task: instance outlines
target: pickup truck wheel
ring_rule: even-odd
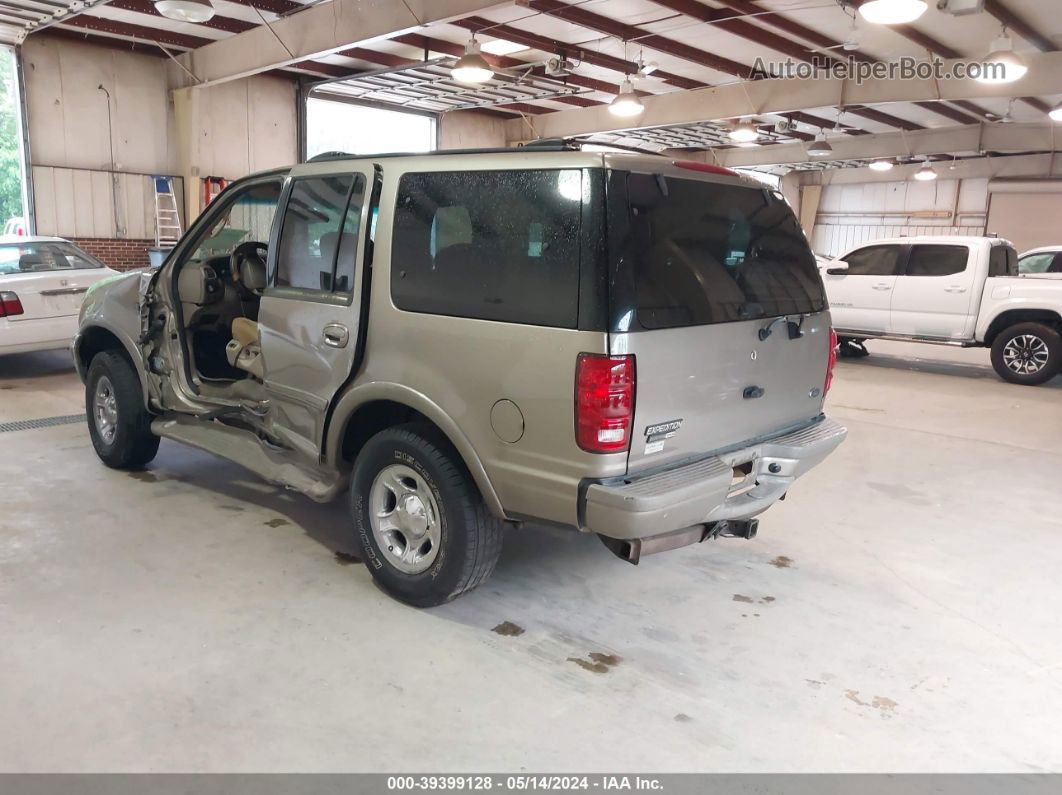
[[[993,367],[1000,377],[1013,383],[1025,385],[1040,385],[1050,380],[1062,370],[1062,338],[1057,331],[1041,323],[1029,322],[1014,325],[1001,332],[993,342],[991,356]]]
[[[100,459],[109,467],[121,469],[140,469],[157,455],[160,439],[150,431],[151,416],[144,405],[141,384],[130,363],[120,354],[114,351],[103,351],[91,360],[86,379],[86,398],[87,420],[91,441]]]
[[[478,586],[490,576],[501,552],[502,523],[489,512],[463,463],[448,443],[428,425],[409,424],[383,430],[366,442],[355,462],[351,480],[350,502],[357,538],[370,573],[388,594],[415,607],[438,606]]]

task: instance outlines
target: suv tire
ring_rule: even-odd
[[[355,461],[350,488],[350,502],[357,538],[370,573],[387,594],[416,607],[438,606],[478,586],[492,574],[501,551],[503,523],[491,515],[462,461],[447,440],[426,424],[408,424],[386,429],[373,436],[364,446]]]
[[[144,405],[141,384],[132,366],[123,355],[115,351],[104,351],[92,358],[86,378],[86,410],[89,433],[97,455],[109,467],[120,469],[140,469],[157,455],[160,439],[149,430],[152,417]]]
[[[1040,385],[1050,380],[1062,370],[1062,337],[1059,332],[1044,324],[1033,322],[1017,324],[1005,329],[997,335],[992,345],[991,356],[992,365],[999,376],[1009,382],[1024,385]]]

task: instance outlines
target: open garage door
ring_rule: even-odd
[[[427,152],[437,149],[435,114],[403,112],[313,95],[306,102],[306,154],[307,158],[327,152],[340,151],[359,155],[389,152]]]
[[[989,182],[990,196],[987,227],[987,232],[1011,240],[1019,253],[1037,247],[1062,243],[1062,180],[1055,179],[1011,180],[1000,179]]]

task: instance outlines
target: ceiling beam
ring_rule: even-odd
[[[548,38],[506,25],[498,25],[482,17],[471,17],[451,23],[473,32],[488,29],[489,35],[518,43],[543,52],[559,54],[563,52],[572,58],[592,65],[629,75],[638,69],[638,64],[593,50],[584,50],[577,45]],[[667,71],[658,69],[652,73],[654,78],[683,89],[706,88],[708,84]],[[806,113],[782,114],[794,121],[822,128],[834,127],[833,121]],[[617,93],[618,85],[604,83],[594,88],[610,93]],[[844,132],[855,135],[866,134],[863,130],[844,124]],[[593,79],[574,75],[568,79],[575,84],[585,84]],[[642,96],[651,96],[647,92],[635,91]],[[407,36],[415,36],[420,34],[407,34]],[[404,40],[402,36],[395,39]]]
[[[1008,155],[992,157],[959,159],[937,170],[941,179],[951,179],[1062,176],[1062,159],[1051,153],[1021,155]],[[921,165],[915,164],[897,167],[887,172],[880,172],[865,168],[846,168],[822,170],[804,170],[791,172],[782,179],[796,185],[843,184],[859,184],[873,182],[887,182],[906,181]]]
[[[230,33],[239,33],[254,28],[258,24],[216,14],[210,19],[196,24]],[[157,17],[162,17],[151,0],[109,0],[108,7],[134,12]]]
[[[985,0],[985,10],[1008,28],[1043,52],[1057,52],[1058,48],[1051,39],[1041,33],[1031,24],[1005,6],[1002,0]]]
[[[941,58],[950,59],[959,59],[963,57],[962,53],[909,24],[891,26],[894,30],[913,42],[922,46],[929,52]],[[1024,96],[1019,99],[1040,112],[1046,113],[1051,108],[1034,97]]]
[[[523,0],[524,5],[541,13],[573,23],[592,31],[619,38],[625,41],[636,41],[638,45],[746,80],[754,76],[753,67],[708,53],[703,50],[663,36],[647,33],[644,28],[620,23],[580,7],[556,0]],[[809,54],[782,37],[763,31],[739,20],[741,35],[765,46],[773,47],[803,61],[810,62]],[[922,126],[879,111],[872,115],[863,113],[861,108],[848,108],[852,113],[903,129],[922,129]],[[685,1],[677,3],[669,2],[664,4],[671,10],[686,9],[683,13],[697,11],[693,7],[705,8],[698,3]],[[761,34],[753,38],[757,31]]]
[[[821,50],[836,50],[843,43],[775,12],[764,13],[764,9],[749,0],[718,0],[728,7],[742,14],[756,14],[756,19],[804,40]],[[944,103],[932,102],[919,102],[914,104],[936,114],[960,123],[972,123],[990,116],[987,111],[969,102],[964,106],[954,103],[975,116],[970,116]],[[880,60],[860,49],[843,51],[844,57],[867,63],[876,62]],[[672,3],[707,8],[696,0],[651,0],[671,8]],[[729,22],[721,22],[717,25],[721,27],[734,24]],[[711,10],[713,14],[726,14],[722,11]],[[751,27],[755,27],[748,23],[743,23]]]
[[[839,105],[875,106],[898,102],[973,100],[992,98],[1009,98],[1016,92],[1032,95],[1062,94],[1062,53],[1042,53],[1026,57],[1031,69],[1020,81],[1007,84],[985,84],[969,78],[938,81],[887,80],[859,83],[855,79],[829,80],[773,78],[743,82],[685,92],[644,97],[645,112],[632,121],[615,117],[602,108],[571,109],[541,116],[532,121],[534,137],[562,137],[643,127],[660,126],[798,111]],[[510,129],[510,141],[529,138],[527,129]],[[944,69],[954,70],[955,63],[945,61]]]
[[[400,3],[387,0],[334,0],[329,3],[314,5],[272,22],[269,27],[262,25],[222,40],[203,45],[181,57],[184,65],[206,85],[237,79],[305,60],[323,57],[348,48],[432,24],[470,15],[491,8],[512,5],[494,0],[404,0]]]
[[[1035,152],[1062,148],[1062,140],[1054,141],[1051,123],[1022,123],[998,124],[978,124],[901,133],[885,133],[854,138],[831,138],[832,153],[826,160],[856,160],[984,152]],[[727,168],[783,165],[813,161],[803,144],[779,144],[752,148],[738,148],[715,152],[715,162]]]

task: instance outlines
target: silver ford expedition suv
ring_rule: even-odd
[[[236,181],[201,214],[160,269],[118,276],[91,289],[84,304],[73,352],[86,387],[89,432],[99,457],[112,468],[143,467],[164,437],[226,457],[268,480],[323,502],[347,495],[353,535],[373,576],[396,598],[421,607],[444,603],[483,582],[496,566],[504,524],[547,523],[597,534],[614,553],[635,564],[644,555],[720,536],[752,537],[757,517],[842,441],[846,430],[822,415],[836,348],[816,262],[793,214],[779,194],[728,171],[659,157],[582,152],[561,146],[550,148],[325,159]]]

